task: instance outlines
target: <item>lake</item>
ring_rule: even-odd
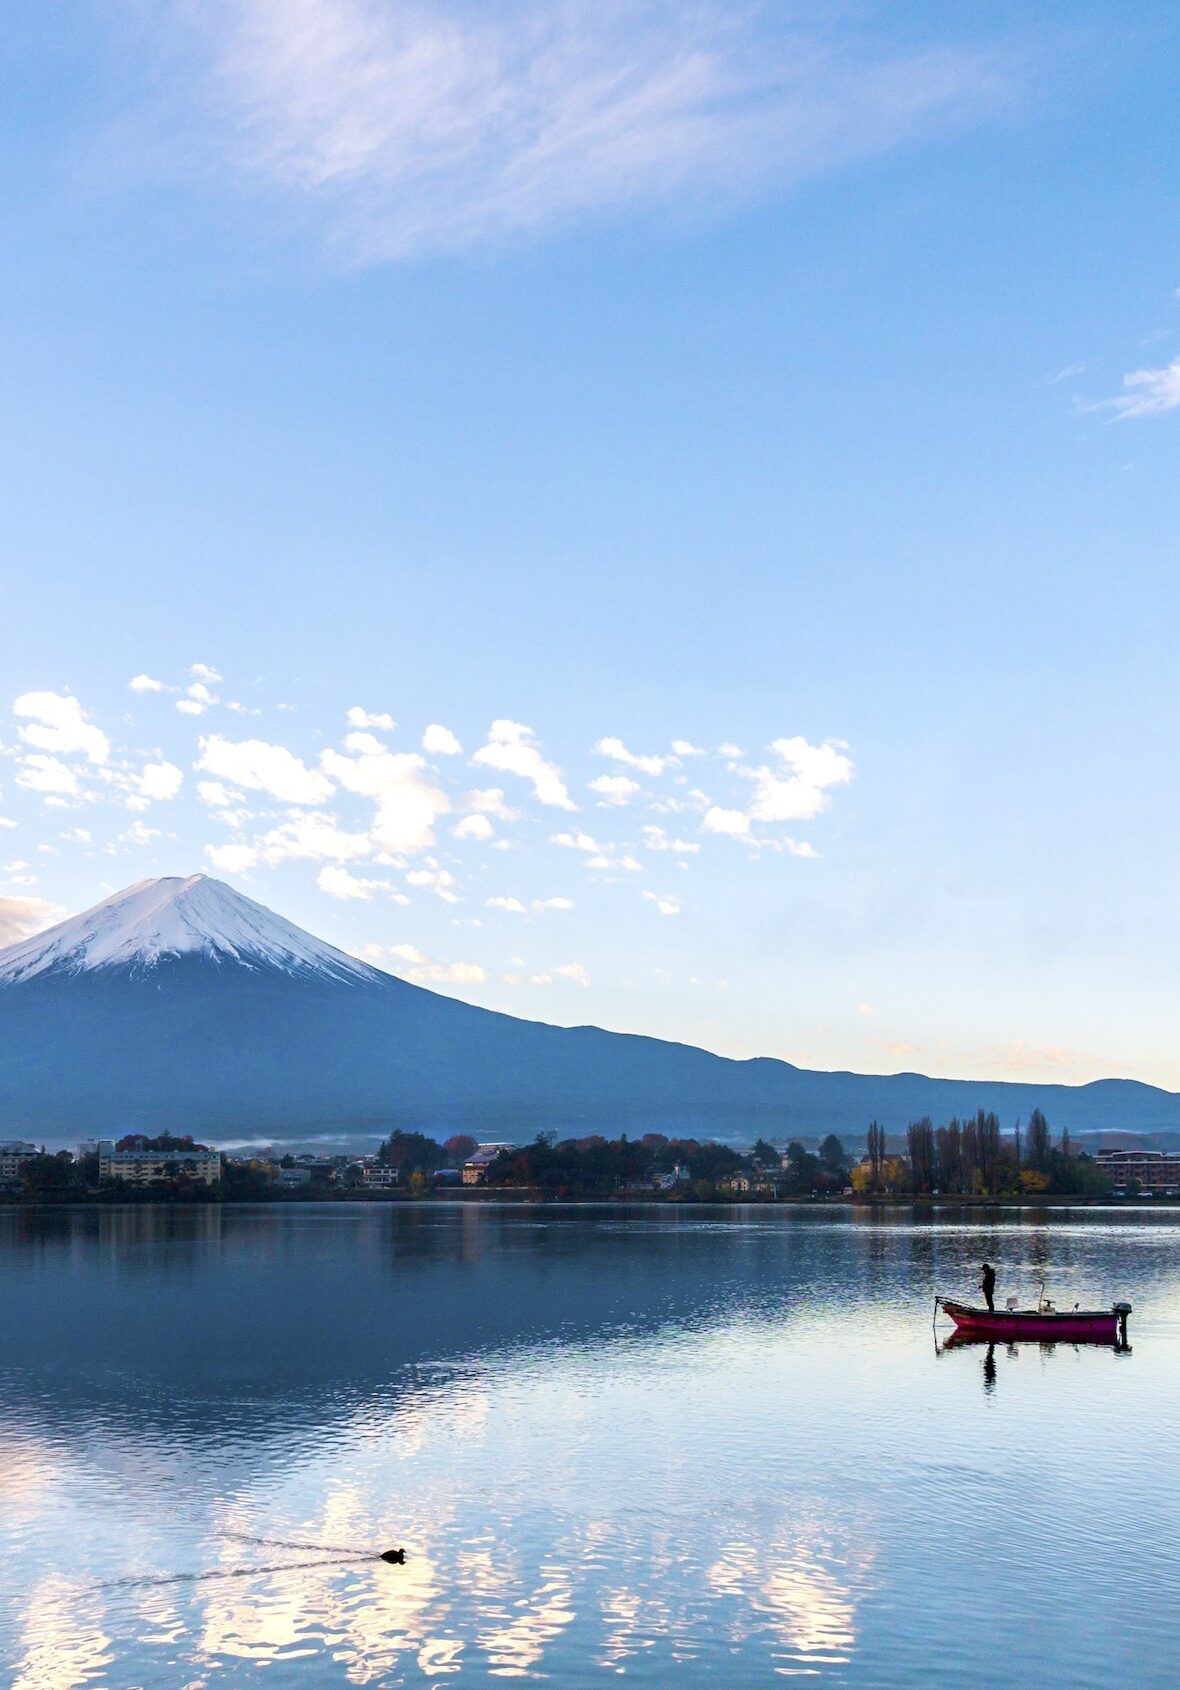
[[[515,1207],[430,1204],[0,1210],[0,1680],[24,1690],[391,1685],[543,1678],[563,1689],[623,1676],[642,1685],[756,1685],[797,1676],[836,1686],[1173,1685],[1180,1609],[1180,1210],[1145,1205],[1071,1211],[798,1207]],[[938,1347],[932,1325],[933,1292],[971,1292],[984,1256],[999,1266],[998,1297],[1032,1298],[1043,1275],[1059,1305],[1131,1300],[1130,1348]],[[404,1568],[375,1558],[404,1545]]]

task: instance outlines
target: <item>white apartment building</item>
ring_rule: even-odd
[[[213,1183],[221,1179],[221,1157],[218,1151],[197,1149],[168,1151],[145,1149],[117,1152],[109,1142],[99,1147],[99,1177],[101,1181],[111,1180],[138,1185],[161,1183],[185,1176],[202,1183]]]
[[[362,1167],[362,1183],[366,1188],[379,1189],[393,1189],[399,1184],[399,1168],[376,1164],[370,1164]]]

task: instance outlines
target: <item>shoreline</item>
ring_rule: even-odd
[[[414,1196],[364,1192],[327,1192],[315,1195],[271,1197],[237,1197],[166,1194],[39,1195],[0,1194],[0,1213],[43,1209],[182,1208],[251,1208],[394,1207],[413,1209],[442,1205],[500,1208],[538,1207],[547,1208],[633,1208],[778,1210],[796,1208],[850,1210],[940,1209],[1021,1210],[1132,1209],[1154,1211],[1180,1209],[1180,1198],[1048,1195],[1028,1196],[887,1195],[842,1197],[788,1197],[773,1199],[715,1197],[704,1199],[669,1198],[653,1193],[628,1193],[578,1197],[546,1195],[538,1190],[516,1189],[510,1192],[451,1192]]]

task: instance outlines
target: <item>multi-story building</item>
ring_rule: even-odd
[[[479,1145],[463,1165],[462,1182],[466,1187],[486,1183],[488,1169],[501,1152],[517,1150],[517,1145],[506,1143],[487,1143]]]
[[[366,1189],[393,1189],[399,1184],[399,1168],[374,1163],[362,1166],[362,1183]]]
[[[20,1140],[0,1141],[0,1181],[9,1182],[19,1179],[21,1163],[29,1157],[37,1153],[37,1146],[32,1142]]]
[[[1124,1195],[1130,1181],[1135,1180],[1146,1195],[1177,1195],[1180,1191],[1180,1152],[1148,1150],[1111,1150],[1096,1152],[1095,1161],[1112,1180],[1116,1195]]]
[[[184,1177],[203,1183],[213,1183],[221,1179],[221,1157],[219,1152],[196,1147],[184,1150],[155,1150],[147,1148],[118,1151],[108,1142],[99,1146],[99,1176],[101,1181],[111,1180],[136,1185],[158,1184]]]

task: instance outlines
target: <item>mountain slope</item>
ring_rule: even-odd
[[[698,1133],[747,1143],[758,1134],[860,1133],[873,1116],[895,1131],[925,1112],[937,1119],[993,1107],[1007,1126],[1039,1103],[1057,1128],[1143,1132],[1180,1130],[1180,1097],[1131,1081],[1110,1080],[1079,1088],[807,1071],[771,1058],[737,1062],[685,1045],[587,1027],[566,1029],[521,1020],[452,1000],[359,963],[215,881],[196,875],[186,880],[146,882],[0,955],[0,1132],[48,1136],[162,1126],[225,1138],[361,1137],[399,1126],[523,1139],[540,1130]]]

